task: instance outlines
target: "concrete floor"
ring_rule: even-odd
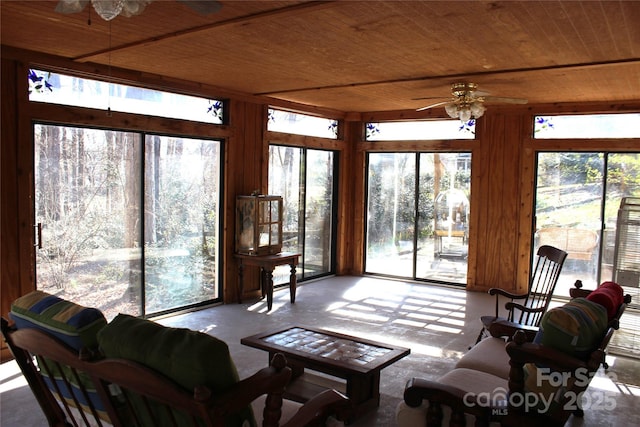
[[[395,409],[402,397],[404,386],[410,377],[419,377],[434,380],[452,368],[457,361],[474,341],[479,331],[479,317],[492,311],[493,299],[488,294],[467,292],[461,289],[366,277],[350,277],[340,276],[313,281],[299,286],[295,304],[289,304],[289,289],[276,291],[272,311],[266,312],[266,300],[247,301],[242,304],[222,305],[194,312],[158,319],[164,325],[196,329],[213,335],[227,342],[241,378],[245,377],[268,364],[267,353],[239,344],[242,337],[289,324],[298,324],[318,327],[410,348],[412,353],[381,372],[381,403],[379,408],[366,414],[352,425],[358,427],[383,426],[395,426]],[[570,419],[567,426],[640,426],[640,365],[639,360],[609,355],[607,360],[611,368],[606,373],[601,369],[589,388],[587,397],[595,407],[587,411],[583,419]],[[16,407],[36,407],[27,387],[19,385],[21,375],[11,372],[11,363],[2,364],[2,390],[0,412],[0,425],[4,427],[38,427],[44,425],[42,416],[36,410],[16,411]],[[604,397],[615,402],[615,409],[605,408],[597,404]]]

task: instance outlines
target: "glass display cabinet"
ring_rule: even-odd
[[[236,203],[236,234],[235,238],[236,252],[240,254],[251,255],[268,255],[281,253],[282,247],[282,223],[283,201],[281,196],[253,194],[237,196]]]

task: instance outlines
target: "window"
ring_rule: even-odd
[[[268,114],[268,120],[267,129],[270,131],[282,132],[301,135],[313,136],[336,139],[338,131],[338,124],[337,120],[318,117],[281,110],[269,109]]]
[[[640,138],[640,113],[624,114],[581,115],[541,116],[535,117],[534,126],[534,138],[539,139],[551,139],[574,138],[590,139],[597,138]]]
[[[471,153],[369,153],[368,157],[367,180],[367,204],[366,257],[365,272],[414,279],[422,279],[444,283],[466,285],[467,273]]]
[[[29,73],[29,101],[41,102],[148,115],[217,124],[221,124],[223,120],[223,103],[219,101],[167,92],[71,76],[32,69]]]
[[[615,257],[617,242],[618,213],[623,199],[640,197],[640,152],[590,151],[538,152],[537,163],[533,252],[541,244],[550,244],[566,251],[568,255],[555,291],[556,296],[567,297],[569,289],[577,279],[581,280],[586,288],[592,289],[602,282],[614,279]],[[536,117],[536,138],[543,133],[549,134],[543,138],[639,138],[637,114],[596,115]],[[615,334],[610,348],[623,353],[636,353],[640,348],[640,337],[637,333],[637,316],[630,315],[627,321],[635,324],[622,325],[620,330]],[[638,309],[640,268],[635,273],[616,279],[632,297],[632,308]]]
[[[469,139],[475,139],[475,120],[473,119],[467,122],[461,122],[458,120],[431,120],[421,121],[387,122],[378,123],[370,122],[365,124],[365,139],[368,141],[374,141],[423,140]]]
[[[34,129],[36,220],[41,230],[40,248],[36,256],[37,289],[52,292],[81,304],[100,308],[109,319],[120,312],[136,315],[155,314],[219,299],[219,245],[221,185],[220,180],[222,145],[220,141],[87,128],[36,124]]]
[[[298,271],[303,280],[328,274],[334,272],[335,208],[335,195],[337,158],[335,152],[277,145],[270,145],[269,154],[269,194],[283,196],[283,251],[302,253],[301,265]],[[277,267],[275,273],[279,282],[289,282],[289,267]]]

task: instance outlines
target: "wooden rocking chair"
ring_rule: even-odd
[[[529,283],[528,292],[524,294],[514,294],[499,288],[489,288],[489,294],[495,296],[495,314],[481,317],[482,328],[477,338],[476,343],[489,336],[488,331],[493,324],[504,325],[506,330],[521,329],[535,335],[538,326],[549,305],[567,255],[566,252],[552,246],[544,245],[538,248],[536,265]],[[507,312],[506,316],[500,316],[499,308],[501,296],[510,299],[505,305]],[[521,299],[521,303],[514,302]]]

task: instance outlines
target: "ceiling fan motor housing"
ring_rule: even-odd
[[[472,96],[477,89],[478,85],[475,83],[454,83],[451,87],[452,94],[456,97],[460,98],[467,96]]]

